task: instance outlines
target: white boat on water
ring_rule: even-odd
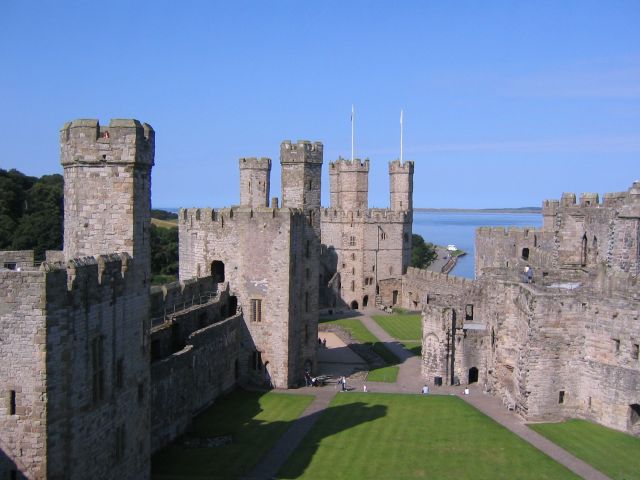
[[[447,250],[451,252],[457,251],[458,249],[455,244],[450,244],[447,246]]]

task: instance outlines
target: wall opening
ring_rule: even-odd
[[[640,405],[638,404],[631,404],[629,407],[629,418],[630,424],[631,426],[635,426],[640,424]]]
[[[368,295],[365,295],[363,298],[363,299],[362,303],[363,307],[367,307],[368,305]]]
[[[465,308],[465,320],[468,321],[472,321],[474,317],[473,306],[473,304],[467,304]]]
[[[230,316],[231,316],[235,315],[237,311],[238,301],[236,296],[229,296],[228,303],[228,312]]]
[[[529,259],[529,255],[530,253],[529,248],[523,248],[521,254],[521,256],[523,260],[527,260]]]
[[[254,371],[261,371],[262,369],[262,361],[261,352],[255,350],[252,354],[251,364]]]
[[[468,374],[468,384],[477,383],[479,378],[479,373],[478,368],[474,367],[473,367],[469,369]]]
[[[398,300],[398,290],[393,290],[392,295],[392,305],[396,305]]]
[[[632,346],[631,355],[632,359],[638,360],[640,355],[640,344],[632,344]]]
[[[584,234],[582,239],[581,258],[581,266],[585,267],[587,264],[588,244],[587,238],[586,234]]]
[[[9,415],[15,415],[16,413],[16,392],[15,390],[11,390],[9,394]]]
[[[223,262],[217,260],[212,262],[211,267],[211,274],[214,279],[214,282],[221,283],[225,281],[225,267]]]
[[[6,262],[8,263],[4,263],[4,268],[10,270],[17,270],[17,264],[14,262]]]
[[[356,310],[358,309],[358,302],[354,300],[355,301],[352,301],[350,305],[351,307],[351,309]]]
[[[262,322],[262,303],[261,299],[251,299],[250,304],[251,304],[250,313],[250,318],[251,322]]]
[[[565,396],[565,391],[560,391],[559,394],[558,399],[558,403],[560,404],[564,404]]]

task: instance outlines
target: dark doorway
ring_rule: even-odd
[[[351,309],[356,310],[358,309],[358,302],[354,300],[354,301],[351,302]]]
[[[393,290],[392,295],[392,305],[396,305],[398,300],[398,292],[397,290]]]
[[[238,302],[236,296],[229,296],[228,310],[228,314],[229,316],[233,316],[236,314]]]
[[[476,383],[478,382],[479,376],[479,372],[477,368],[473,367],[469,369],[468,374],[468,382],[469,384]]]
[[[363,307],[367,307],[368,305],[368,295],[365,295],[363,298],[362,305],[363,303]]]
[[[211,274],[214,279],[214,282],[221,283],[225,281],[225,267],[223,262],[217,260],[212,262],[211,267]]]
[[[523,248],[522,251],[522,255],[521,255],[523,260],[528,260],[529,258],[529,248]]]

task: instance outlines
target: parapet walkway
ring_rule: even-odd
[[[431,388],[432,395],[460,395],[462,399],[579,476],[587,480],[610,480],[607,476],[527,427],[521,417],[505,408],[498,398],[484,393],[476,386],[471,386],[470,395],[462,395],[464,387],[442,387]],[[266,480],[275,478],[278,471],[296,449],[304,437],[311,429],[338,391],[334,383],[320,388],[309,387],[287,391],[287,393],[308,394],[315,395],[315,399],[285,434],[245,478],[245,480]],[[349,390],[362,391],[365,383],[369,392],[408,394],[420,393],[424,383],[421,377],[421,358],[413,355],[376,323],[370,316],[386,314],[374,309],[368,309],[358,319],[401,360],[397,383],[366,382],[362,380],[348,381]]]

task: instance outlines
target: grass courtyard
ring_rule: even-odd
[[[411,351],[415,356],[421,356],[422,326],[421,314],[396,313],[392,315],[375,315],[371,318],[390,335],[403,344],[406,349]]]
[[[373,370],[369,373],[368,380],[392,383],[396,381],[399,368],[393,366],[398,364],[399,360],[396,355],[386,348],[383,342],[370,332],[358,318],[346,318],[345,319],[325,320],[321,320],[321,323],[338,326],[345,330],[358,342],[370,346],[377,355],[383,359],[386,364],[385,367]]]
[[[338,394],[277,476],[282,479],[306,478],[311,479],[421,479],[428,478],[451,479],[569,479],[578,478],[565,468],[458,398],[450,396],[432,396],[348,393]]]
[[[189,448],[176,444],[166,447],[152,458],[152,478],[156,480],[199,479],[233,479],[247,473],[275,443],[313,400],[314,396],[272,393],[257,393],[238,390],[218,400],[212,407],[194,420],[194,431],[189,435],[196,438],[209,438],[230,435],[234,441],[230,445],[206,448]]]
[[[562,423],[548,424],[533,424],[529,427],[602,472],[614,480],[640,480],[640,439],[584,420],[571,420]]]

